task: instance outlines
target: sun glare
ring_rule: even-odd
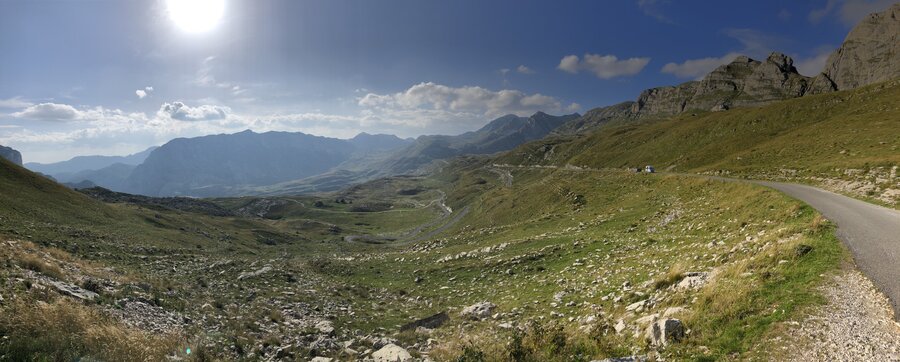
[[[220,21],[224,13],[225,7],[225,0],[167,0],[167,6],[169,15],[174,23],[185,32],[192,33],[199,33],[206,32],[213,29]]]

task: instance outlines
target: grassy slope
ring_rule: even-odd
[[[654,296],[662,299],[653,309],[660,312],[669,306],[684,306],[696,311],[683,317],[695,333],[681,346],[669,351],[680,358],[709,359],[747,350],[772,323],[797,315],[802,307],[818,302],[812,287],[820,274],[834,268],[844,252],[828,230],[811,229],[815,212],[773,191],[748,185],[674,177],[635,175],[629,173],[558,170],[515,170],[513,188],[500,187],[495,174],[470,164],[454,175],[449,198],[468,197],[472,211],[442,238],[412,247],[409,251],[362,256],[359,261],[337,263],[331,267],[348,283],[386,289],[397,299],[371,307],[371,301],[360,299],[354,309],[362,313],[344,322],[361,328],[390,327],[443,310],[457,311],[468,304],[488,299],[500,305],[500,320],[472,324],[458,320],[437,338],[445,343],[436,356],[453,360],[470,342],[491,358],[505,359],[506,350],[493,350],[508,343],[513,334],[496,326],[505,321],[525,326],[527,320],[537,320],[568,330],[569,348],[551,353],[536,347],[530,354],[537,360],[566,360],[613,356],[644,345],[641,338],[623,337],[610,333],[577,331],[577,319],[592,315],[600,316],[599,331],[612,325],[618,318],[633,319],[622,308],[632,302]],[[720,269],[722,278],[698,293],[683,293],[651,287],[673,271],[706,271]],[[793,248],[800,244],[812,245],[814,252],[802,257],[794,257]],[[566,290],[564,300],[555,304],[553,295]],[[454,260],[440,261],[444,257],[474,252]],[[621,286],[626,282],[635,287],[626,291]],[[711,241],[722,241],[712,248],[706,245]],[[506,248],[484,250],[505,243]],[[551,316],[551,312],[562,313],[563,317]],[[769,314],[774,307],[782,312]]]
[[[653,164],[659,169],[686,172],[704,172],[722,170],[749,176],[778,175],[781,169],[797,170],[800,175],[823,175],[838,176],[846,169],[867,169],[878,166],[889,167],[900,164],[900,80],[849,91],[797,98],[758,108],[744,108],[712,113],[687,114],[665,120],[644,123],[612,125],[582,138],[560,138],[530,143],[499,158],[497,162],[512,164],[568,164],[593,167],[631,167]]]
[[[836,168],[896,165],[898,160],[900,85],[890,84],[784,102],[762,108],[693,115],[643,124],[611,125],[585,138],[545,140],[526,145],[496,160],[484,157],[461,158],[431,177],[374,181],[336,194],[278,199],[286,202],[269,210],[265,218],[215,217],[133,205],[103,205],[7,163],[0,163],[0,231],[8,238],[33,240],[38,248],[67,250],[75,257],[123,270],[132,280],[105,301],[136,295],[159,300],[162,307],[187,314],[199,322],[185,333],[221,346],[248,346],[298,335],[297,330],[273,322],[273,315],[300,305],[318,305],[335,317],[339,331],[396,331],[399,324],[443,310],[454,312],[475,301],[490,300],[499,305],[498,321],[469,322],[456,319],[434,333],[441,344],[433,357],[453,360],[465,351],[501,360],[521,351],[535,360],[578,360],[648,351],[642,339],[630,336],[635,317],[681,305],[691,310],[680,316],[693,333],[682,343],[665,351],[675,359],[715,359],[746,351],[775,322],[794,317],[819,300],[813,289],[822,274],[837,267],[845,252],[814,211],[773,191],[751,185],[717,182],[677,176],[637,175],[624,172],[510,168],[514,186],[506,188],[488,168],[490,163],[580,165],[602,168],[649,164],[694,172],[724,169],[751,175],[788,167],[826,174]],[[451,208],[469,213],[437,238],[412,245],[340,243],[343,234],[399,235],[439,215],[432,202],[438,199],[442,189]],[[669,287],[687,271],[717,271],[718,278],[699,291],[677,291]],[[236,283],[237,274],[271,263],[277,271],[257,283]],[[544,325],[546,334],[531,326],[521,336],[497,326],[503,321],[525,326],[530,319]],[[656,302],[650,311],[632,315],[624,311],[626,304],[652,297]],[[256,197],[214,200],[234,211],[259,201]],[[628,332],[619,336],[608,329],[621,318],[629,324]],[[428,337],[407,333],[399,336],[405,345]],[[145,293],[127,284],[148,280],[153,287]],[[600,320],[584,330],[578,321],[592,315]],[[358,205],[367,205],[377,212],[351,212]],[[797,254],[800,244],[812,246],[812,253]],[[8,262],[6,276],[22,276]],[[334,203],[336,198],[354,199],[353,205]],[[13,294],[28,294],[18,284]],[[552,298],[559,292],[566,292],[560,302]],[[350,306],[355,315],[338,312]],[[212,272],[208,266],[227,261]],[[325,207],[310,206],[321,200]]]

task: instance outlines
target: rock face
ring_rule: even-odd
[[[583,116],[560,127],[555,133],[562,134],[573,134],[586,132],[610,121],[672,116],[691,111],[721,111],[737,107],[757,106],[802,96],[850,89],[884,81],[900,78],[900,61],[896,58],[900,52],[900,3],[896,3],[884,11],[870,15],[864,19],[850,32],[841,46],[829,58],[821,73],[811,78],[798,74],[791,58],[780,53],[772,53],[765,61],[757,61],[741,55],[730,63],[719,67],[700,80],[683,83],[679,85],[653,88],[643,91],[635,102],[626,102],[606,107],[592,109]]]
[[[401,347],[394,344],[388,344],[372,354],[372,359],[376,362],[405,362],[412,361],[413,359],[409,352]]]
[[[494,304],[486,301],[474,304],[465,308],[460,312],[460,316],[466,318],[478,320],[490,317],[493,311],[496,307],[498,306]]]
[[[652,346],[663,347],[681,340],[684,336],[685,332],[684,327],[681,321],[677,319],[662,319],[648,326],[646,337]]]
[[[52,281],[48,283],[62,294],[70,296],[79,299],[88,301],[93,300],[98,297],[98,294],[81,288],[73,284],[60,281]]]
[[[798,73],[791,58],[783,54],[774,52],[765,61],[757,61],[745,56],[740,56],[730,63],[719,67],[699,81],[686,82],[677,86],[662,87],[645,90],[632,106],[631,113],[638,117],[674,115],[692,110],[703,111],[717,111],[743,106],[755,106],[804,95],[809,85],[809,79]]]
[[[16,150],[9,147],[0,146],[0,157],[4,158],[17,165],[22,166],[22,158],[20,152]]]
[[[897,57],[900,53],[900,3],[896,3],[883,12],[871,14],[864,19],[852,29],[839,49],[831,54],[822,73],[814,79],[811,93],[819,93],[831,90],[846,90],[874,83],[900,78],[900,61]]]
[[[553,133],[564,134],[572,134],[595,128],[612,121],[621,120],[626,120],[632,118],[631,110],[635,102],[631,101],[627,101],[610,106],[595,108],[587,112],[582,116],[570,121],[556,129]]]

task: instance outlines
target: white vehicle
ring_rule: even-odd
[[[649,165],[647,165],[646,167],[645,165],[644,171],[648,173],[655,173],[655,168],[653,166]]]

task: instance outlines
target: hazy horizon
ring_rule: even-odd
[[[792,56],[801,74],[814,75],[857,20],[888,5],[889,1],[822,1],[784,4],[772,1],[732,4],[726,9],[698,1],[681,3],[647,0],[611,3],[573,2],[564,7],[538,2],[394,2],[396,6],[357,1],[267,2],[263,4],[228,0],[203,0],[196,10],[157,0],[138,2],[63,2],[7,1],[0,3],[0,47],[5,55],[0,61],[0,143],[20,150],[26,162],[57,162],[81,155],[126,155],[178,138],[243,131],[288,131],[348,139],[361,132],[391,134],[404,138],[428,134],[456,134],[471,131],[504,114],[529,115],[537,111],[563,115],[634,99],[642,89],[692,80],[741,54],[763,59],[771,50]],[[570,23],[570,27],[546,27],[541,24]],[[625,23],[634,24],[627,32],[619,28]]]

